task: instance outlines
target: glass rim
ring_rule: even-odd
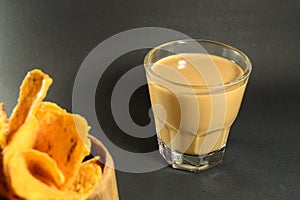
[[[167,82],[178,86],[187,87],[191,87],[197,89],[205,88],[205,89],[209,88],[214,89],[222,88],[234,85],[243,81],[247,79],[249,76],[252,70],[252,64],[250,60],[247,55],[240,50],[234,47],[224,43],[216,41],[203,39],[180,39],[182,40],[177,40],[164,43],[155,47],[149,51],[146,55],[144,59],[144,66],[146,70],[146,72],[150,73],[151,75],[157,78]],[[198,85],[194,84],[185,84],[173,81],[163,77],[154,72],[151,67],[152,67],[150,60],[152,55],[158,50],[166,46],[177,43],[188,42],[193,42],[191,41],[196,42],[201,44],[201,42],[214,44],[226,47],[236,52],[242,56],[246,64],[246,69],[241,76],[231,81],[223,83],[215,84],[205,84],[207,85],[201,84]],[[208,53],[208,55],[213,55],[209,53]],[[236,63],[239,67],[240,65]]]

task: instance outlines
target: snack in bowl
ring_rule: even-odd
[[[104,159],[108,160],[112,162],[110,155],[103,146],[104,152],[100,153],[102,163],[99,156],[94,157],[90,155],[91,147],[91,138],[94,144],[97,143],[97,139],[87,134],[90,128],[86,120],[79,115],[70,113],[53,103],[43,101],[53,80],[46,74],[39,70],[32,70],[26,76],[20,88],[19,101],[8,120],[3,104],[0,105],[0,196],[10,199],[26,199],[30,200],[49,199],[55,199],[59,200],[64,199],[118,199],[118,194],[114,171],[112,167],[113,163],[109,167],[102,164]],[[105,191],[104,188],[114,187]],[[106,173],[110,177],[103,177]]]

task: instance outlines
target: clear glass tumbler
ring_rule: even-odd
[[[208,169],[222,162],[229,131],[238,113],[252,67],[249,59],[244,53],[237,49],[228,45],[218,42],[206,40],[196,40],[191,39],[170,42],[159,46],[151,50],[145,58],[144,62],[157,135],[160,153],[173,168],[181,169],[196,172]]]

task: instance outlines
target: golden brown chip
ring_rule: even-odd
[[[5,175],[4,177],[3,162],[3,156],[1,152],[0,157],[0,198],[1,200],[1,196],[8,198],[9,198],[9,189],[7,185]]]
[[[97,157],[93,159],[82,163],[85,156],[89,155],[91,146],[91,142],[88,138],[89,127],[86,120],[81,116],[69,113],[55,104],[47,102],[42,102],[52,82],[50,77],[39,70],[33,70],[27,74],[20,88],[20,96],[17,104],[9,120],[7,118],[3,104],[0,103],[0,195],[10,199],[70,199],[79,200],[88,198],[96,188],[102,176],[102,170]]]
[[[19,153],[12,156],[8,163],[8,167],[9,171],[8,171],[11,181],[11,187],[15,194],[20,197],[25,199],[36,200],[46,199],[59,200],[63,199],[68,200],[72,200],[83,199],[81,196],[74,192],[68,191],[62,191],[54,187],[49,186],[33,176],[28,168],[29,167],[23,154]]]
[[[41,178],[39,179],[43,181],[46,181],[46,184],[51,185],[53,185],[54,182],[57,187],[61,186],[64,183],[65,179],[63,174],[58,167],[56,162],[45,153],[33,149],[29,149],[23,153],[24,156],[29,170],[30,170],[31,174],[37,178]]]
[[[4,173],[3,162],[3,154],[2,150],[5,146],[6,145],[7,127],[7,118],[6,113],[4,109],[4,104],[2,103],[0,103],[0,200],[2,195],[2,197],[10,198],[9,197],[9,190],[7,185],[6,180]]]
[[[85,151],[87,155],[90,153],[91,146],[91,142],[89,138],[88,139],[88,135],[90,128],[90,127],[87,122],[86,119],[77,114],[73,114],[73,117],[78,134],[85,148]]]
[[[48,89],[52,83],[52,79],[46,74],[39,70],[31,70],[26,76],[20,88],[18,103],[15,108],[9,120],[8,129],[8,140],[10,140],[11,135],[24,123],[27,118],[35,113],[40,103],[46,95]]]
[[[7,129],[7,124],[8,122],[6,113],[4,108],[4,104],[2,103],[0,103],[0,150],[1,148],[3,149],[6,145]]]
[[[102,171],[99,160],[99,156],[89,160],[83,163],[82,164],[74,182],[68,190],[70,191],[74,191],[78,193],[84,197],[85,199],[89,197],[93,192],[97,186],[100,180],[102,175]]]
[[[67,188],[73,181],[75,177],[79,170],[81,163],[85,156],[89,155],[89,151],[85,146],[80,136],[85,135],[87,138],[87,133],[78,133],[79,129],[77,129],[76,125],[80,120],[75,123],[74,119],[74,115],[68,113],[55,104],[47,102],[42,102],[36,114],[36,118],[38,119],[39,123],[37,139],[34,148],[35,149],[46,153],[56,161],[60,170],[61,170],[64,175],[66,181],[62,188]],[[80,129],[86,131],[89,129]],[[84,126],[88,124],[80,124]]]
[[[3,156],[3,170],[5,177],[6,183],[10,190],[10,181],[11,181],[8,171],[9,173],[9,168],[8,164],[10,160],[14,155],[29,149],[33,147],[34,143],[35,143],[38,126],[38,122],[34,116],[32,117],[25,123],[12,135],[11,142],[4,148],[2,152]]]
[[[12,135],[10,142],[3,150],[4,158],[4,163],[5,161],[5,157],[11,156],[13,154],[25,151],[26,150],[30,149],[34,146],[37,136],[38,126],[39,124],[35,116],[32,116],[26,123],[22,124],[18,130]]]

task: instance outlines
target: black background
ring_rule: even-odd
[[[233,0],[229,1],[211,0],[184,1],[179,0],[169,1],[64,1],[0,0],[0,101],[5,103],[8,114],[16,104],[18,94],[18,88],[27,71],[34,68],[39,68],[48,73],[55,81],[46,99],[54,101],[71,112],[72,89],[77,71],[83,60],[94,47],[110,36],[129,29],[148,26],[170,28],[181,32],[193,37],[221,41],[243,50],[252,60],[253,70],[239,115],[232,128],[223,165],[200,174],[196,174],[174,170],[168,167],[158,171],[140,174],[134,174],[117,171],[117,179],[120,198],[125,200],[134,199],[212,199],[298,199],[300,195],[300,158],[299,154],[300,128],[299,90],[300,58],[300,1],[285,1]],[[142,61],[144,55],[136,54],[136,60]],[[142,95],[145,105],[149,100]]]

